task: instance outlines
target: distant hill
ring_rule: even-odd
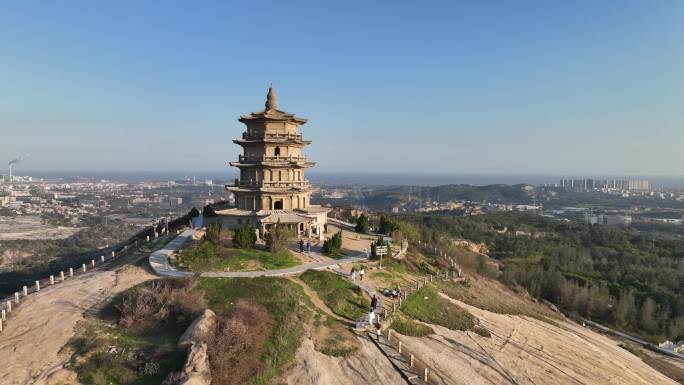
[[[416,206],[424,202],[436,202],[441,203],[453,201],[472,201],[505,204],[528,204],[532,202],[533,192],[527,191],[524,184],[512,185],[499,184],[483,186],[449,184],[434,187],[424,186],[403,186],[383,189],[367,197],[364,204],[373,210],[387,211],[398,205]]]

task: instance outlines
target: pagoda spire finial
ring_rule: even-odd
[[[265,104],[266,110],[264,111],[274,111],[278,109],[278,102],[274,87],[273,88],[272,82],[269,87],[269,90],[267,95],[267,99]]]

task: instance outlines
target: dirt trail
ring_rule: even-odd
[[[389,384],[406,385],[405,381],[378,348],[362,336],[354,337],[358,350],[346,358],[334,357],[327,355],[316,350],[315,345],[316,336],[309,336],[302,341],[302,345],[298,349],[294,367],[289,370],[281,380],[286,384],[299,385],[316,385]],[[331,310],[309,286],[299,278],[291,277],[290,279],[299,284],[315,306],[322,310],[327,315],[336,319],[348,327],[354,327],[353,322],[335,314]]]
[[[352,324],[354,323],[334,313],[307,284],[303,281],[297,277],[290,277],[290,280],[300,285],[305,293],[316,307],[320,309],[327,315],[340,321],[344,324]]]
[[[0,384],[7,385],[43,384],[50,373],[59,369],[68,360],[69,355],[59,351],[74,334],[74,328],[79,320],[84,320],[83,313],[93,306],[101,303],[110,296],[154,277],[139,267],[126,267],[116,271],[97,271],[44,289],[40,292],[30,296],[11,314],[4,332],[0,334]]]

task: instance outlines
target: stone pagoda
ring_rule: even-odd
[[[300,128],[307,120],[278,109],[278,100],[274,89],[271,85],[268,92],[264,110],[239,117],[239,121],[246,125],[246,131],[242,133],[242,137],[233,141],[244,149],[237,162],[230,162],[230,165],[238,168],[240,172],[233,185],[229,185],[225,188],[234,194],[235,207],[217,212],[219,220],[227,227],[239,226],[249,219],[258,227],[260,236],[264,236],[271,226],[280,223],[287,226],[300,236],[323,236],[322,230],[326,222],[328,209],[310,204],[310,196],[315,189],[305,177],[304,172],[307,168],[313,167],[315,163],[308,160],[302,153],[303,148],[312,142],[303,139]]]

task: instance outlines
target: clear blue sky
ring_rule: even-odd
[[[244,129],[236,117],[262,108],[269,81],[275,84],[282,109],[310,119],[302,132],[314,141],[307,154],[318,162],[320,171],[415,172],[589,174],[684,174],[684,2],[680,0],[608,1],[403,1],[269,2],[247,1],[0,1],[0,156],[9,160],[15,155],[30,154],[21,167],[37,170],[218,170],[237,157],[239,147],[230,142]]]

